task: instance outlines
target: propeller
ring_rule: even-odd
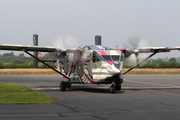
[[[65,36],[61,34],[62,35],[60,35],[56,37],[52,40],[51,44],[57,48],[55,49],[57,49],[55,53],[56,57],[61,58],[67,56],[68,64],[71,65],[75,64],[75,63],[78,59],[80,55],[80,50],[75,48],[78,47],[79,43],[78,42],[75,38],[70,35],[65,35]]]
[[[79,44],[77,40],[73,37],[70,35],[66,34],[65,36],[62,34],[58,36],[53,39],[51,43],[52,45],[61,50],[64,51],[68,48],[77,47]]]
[[[127,51],[125,53],[125,57],[126,57],[125,61],[129,66],[130,64],[130,66],[135,64],[141,61],[147,57],[149,55],[145,53],[138,53],[138,52],[137,48],[144,47],[149,47],[149,44],[146,39],[142,38],[138,36],[132,36],[130,37],[129,37],[125,43],[124,43],[122,47],[125,48],[126,48]],[[143,63],[139,66],[141,67],[144,66],[147,62],[147,61]]]

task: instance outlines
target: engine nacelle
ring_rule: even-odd
[[[57,49],[56,49],[54,53],[55,57],[58,58],[64,58],[66,55],[66,51],[65,50]]]
[[[137,49],[133,49],[127,48],[129,49],[126,49],[125,53],[124,51],[124,55],[127,59],[130,55],[135,54],[137,58],[139,52],[138,51]]]
[[[69,65],[70,64],[74,64],[78,61],[78,57],[79,58],[81,54],[81,50],[74,48],[70,48],[72,49],[67,49],[66,53]]]

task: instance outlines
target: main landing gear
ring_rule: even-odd
[[[121,84],[112,84],[110,87],[110,91],[111,93],[115,93],[116,90],[121,90]]]
[[[67,81],[69,82],[64,82],[63,80],[60,84],[60,91],[65,91],[67,87],[69,90],[71,87],[71,82]]]

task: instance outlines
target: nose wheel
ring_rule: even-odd
[[[116,90],[121,90],[121,84],[116,84],[115,87]]]
[[[112,84],[110,87],[110,91],[111,93],[115,93],[116,90],[121,90],[121,84]]]

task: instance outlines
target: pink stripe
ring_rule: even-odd
[[[116,50],[125,51],[127,49],[124,48],[122,49],[114,49]]]
[[[111,61],[107,61],[108,64],[113,65],[113,62]]]
[[[97,50],[103,55],[108,55],[102,50]]]
[[[65,79],[67,78],[63,76],[63,79]],[[65,75],[65,74],[64,73],[64,75]]]

